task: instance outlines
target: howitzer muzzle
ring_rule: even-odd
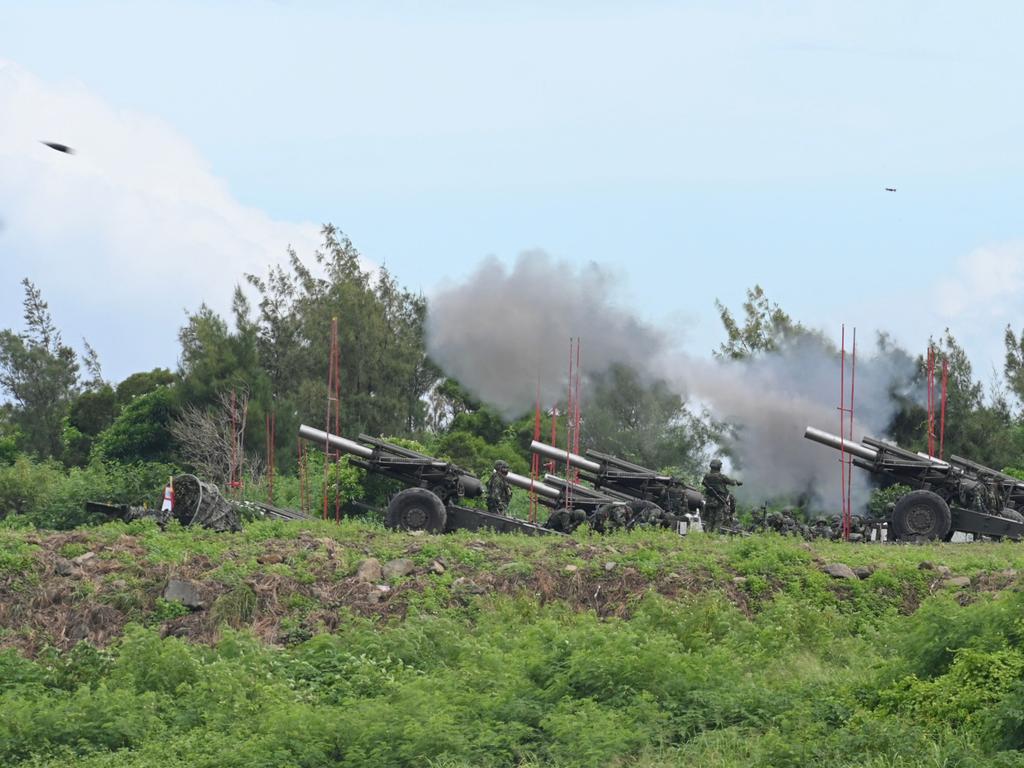
[[[554,487],[538,480],[511,472],[508,472],[504,477],[510,485],[528,491],[532,490],[540,496],[555,500],[561,498],[561,491]]]
[[[562,462],[581,470],[593,473],[597,473],[601,471],[601,465],[598,463],[577,454],[550,445],[536,440],[533,440],[530,447],[532,451],[548,459]]]
[[[843,450],[853,456],[872,462],[876,460],[878,454],[875,450],[861,444],[850,441],[825,431],[808,426],[805,430],[805,438],[837,450]]]
[[[372,458],[373,450],[354,441],[305,425],[300,425],[299,432],[299,437],[321,445],[328,445],[344,453],[363,458]]]

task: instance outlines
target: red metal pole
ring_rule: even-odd
[[[948,364],[948,358],[943,358],[943,364],[941,386],[941,405],[940,428],[939,459],[942,459],[944,450],[944,437],[945,421],[947,398]]]
[[[275,447],[275,425],[276,415],[272,409],[266,416],[267,456],[268,499],[268,503],[273,505],[274,500],[273,485],[274,481]]]
[[[567,406],[568,416],[566,423],[566,452],[572,451],[573,439],[574,406],[573,391],[573,338],[570,336],[569,345],[568,368],[568,402]],[[572,482],[572,468],[567,460],[565,468],[565,477],[567,484],[564,495],[565,509],[569,509],[571,505],[571,485],[567,485]]]
[[[849,535],[848,522],[849,517],[846,502],[846,463],[845,440],[845,423],[846,419],[845,406],[845,323],[841,329],[841,362],[839,419],[840,423],[840,448],[841,482],[840,486],[841,504],[842,528],[844,540],[848,540]]]
[[[335,374],[337,369],[337,317],[333,317],[331,328],[331,341],[329,357],[328,385],[325,433],[331,433],[332,407],[332,401],[337,401],[334,396],[336,388]],[[328,496],[330,453],[329,441],[325,438],[324,451],[324,472],[322,502],[322,516],[324,520],[328,519]],[[333,411],[337,412],[336,406]]]
[[[575,392],[574,397],[575,409],[574,445],[573,452],[578,454],[580,449],[580,417],[581,413],[580,404],[580,374],[581,352],[581,339],[577,336],[576,345],[576,369]],[[579,474],[577,469],[574,473],[574,478],[578,479]]]
[[[927,437],[928,453],[930,457],[934,457],[934,351],[933,346],[929,345],[927,356],[926,372],[927,382],[927,406],[928,410],[927,421],[927,427],[928,433]]]
[[[230,402],[231,438],[229,484],[233,494],[238,487],[237,474],[238,463],[237,448],[238,439],[237,434],[236,393],[234,389],[231,392]]]
[[[538,375],[536,390],[534,435],[534,440],[539,441],[541,434],[540,386],[540,380]],[[530,495],[529,522],[533,523],[537,523],[537,496],[535,490],[531,486]],[[531,457],[531,485],[536,482],[539,476],[540,466],[540,456],[535,451]]]
[[[304,450],[304,445],[301,437],[297,439],[298,451],[298,468],[300,484],[300,508],[304,513],[309,514],[309,501],[306,466]]]
[[[551,416],[550,445],[557,447],[557,406],[553,404],[551,411]],[[556,463],[553,459],[548,462],[548,469],[553,475],[556,471]]]
[[[854,327],[851,357],[851,388],[849,408],[849,436],[851,440],[855,440],[854,433],[854,415],[855,379],[856,357],[856,329]],[[846,526],[846,538],[848,538],[852,521],[852,457],[850,463],[847,465],[846,506],[850,520]]]

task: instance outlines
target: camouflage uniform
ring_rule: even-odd
[[[716,459],[711,462],[710,471],[703,477],[702,484],[705,490],[705,512],[704,527],[705,531],[718,531],[723,525],[727,525],[733,513],[735,501],[727,487],[742,485],[741,481],[734,480],[721,472],[721,461]]]
[[[626,504],[619,502],[613,502],[599,507],[592,512],[587,521],[591,529],[599,534],[625,528],[630,517],[630,512]]]
[[[817,539],[828,539],[831,535],[831,531],[827,520],[823,518],[818,518],[811,527],[811,537]]]
[[[512,493],[511,487],[506,479],[508,466],[506,462],[500,460],[495,463],[495,469],[488,481],[487,508],[489,512],[497,514],[507,515]]]
[[[560,508],[552,511],[544,527],[554,531],[566,533],[571,533],[587,518],[581,510]]]
[[[629,511],[629,518],[626,528],[632,528],[650,526],[661,526],[665,517],[665,512],[658,505],[653,502],[645,500],[636,500],[628,503],[627,507]]]
[[[805,536],[805,526],[803,526],[785,511],[771,513],[768,517],[767,522],[768,529],[785,536]]]

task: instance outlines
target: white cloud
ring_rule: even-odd
[[[68,339],[87,335],[119,376],[153,362],[172,366],[177,352],[173,337],[183,320],[182,307],[194,308],[204,299],[221,310],[227,306],[233,285],[247,272],[263,273],[268,265],[282,260],[289,245],[308,255],[319,241],[318,225],[276,221],[262,211],[239,203],[187,139],[156,117],[115,108],[77,84],[45,83],[14,63],[0,60],[0,289],[0,327],[20,326],[16,281],[25,275],[39,283]],[[61,154],[39,143],[43,140],[65,143],[75,149],[75,155]],[[153,343],[162,347],[155,355],[136,354]],[[67,328],[67,317],[84,327]]]
[[[1024,242],[1007,241],[978,247],[962,255],[950,264],[938,263],[922,269],[919,283],[882,282],[877,292],[855,297],[855,301],[840,308],[835,315],[846,319],[848,335],[851,327],[859,327],[860,339],[872,339],[878,330],[893,334],[895,339],[913,354],[925,354],[928,339],[940,340],[947,328],[965,350],[972,364],[974,376],[986,384],[1001,374],[1005,359],[1004,331],[1008,324],[1018,333],[1024,326]]]
[[[935,292],[937,300],[935,310],[940,318],[967,322],[1000,320],[1011,322],[1019,318],[1021,304],[1024,297],[1024,243],[1007,243],[977,249],[958,260],[951,275],[937,281]]]

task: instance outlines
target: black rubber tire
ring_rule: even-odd
[[[947,503],[935,493],[927,490],[916,490],[907,494],[897,501],[892,511],[891,530],[895,538],[901,540],[923,539],[934,540],[944,540],[951,528],[951,514]]]
[[[999,513],[1001,517],[1020,523],[1024,523],[1024,516],[1018,510],[1006,508]]]
[[[445,529],[447,515],[445,505],[437,495],[425,488],[408,488],[395,495],[389,504],[385,516],[386,525],[391,528],[401,530],[422,530],[433,533],[442,533]]]

